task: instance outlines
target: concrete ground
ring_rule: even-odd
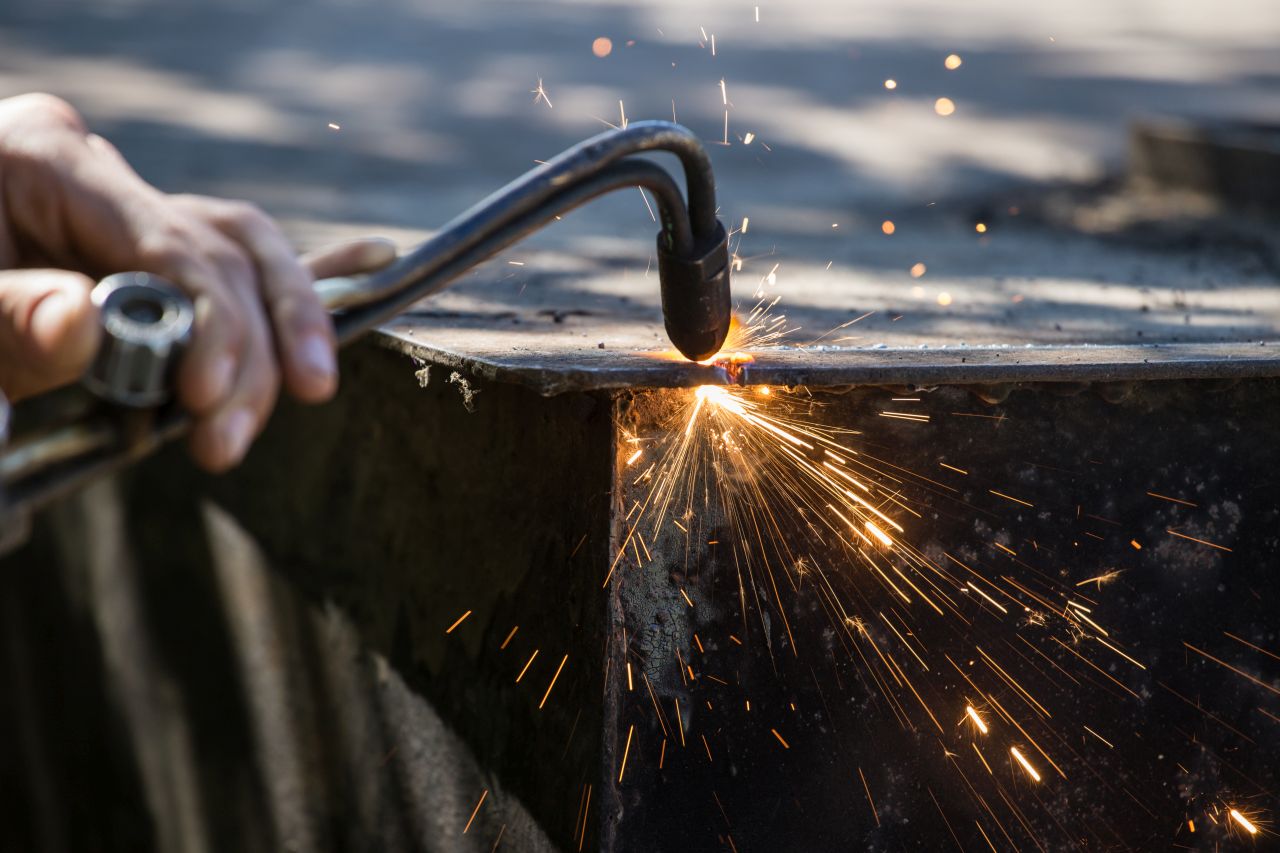
[[[1005,188],[1093,179],[1121,164],[1127,123],[1139,115],[1169,111],[1271,117],[1280,109],[1280,6],[1268,1],[1090,0],[1060,6],[988,0],[958,4],[945,0],[802,0],[767,3],[674,0],[434,3],[418,0],[258,3],[247,0],[7,0],[0,9],[0,95],[43,88],[67,96],[151,178],[165,188],[244,196],[285,218],[372,227],[432,228],[547,155],[623,119],[676,117],[717,146],[714,153],[726,221],[751,220],[745,250],[855,263],[858,236],[878,234],[882,219],[901,219],[955,199],[985,197]],[[637,197],[601,204],[553,242],[570,243],[588,232],[632,238],[648,217]],[[914,263],[910,234],[900,232],[892,267]],[[935,100],[946,96],[956,105],[953,116],[935,115]],[[593,40],[611,39],[609,55],[595,57]],[[943,66],[953,52],[963,61],[955,71]]]

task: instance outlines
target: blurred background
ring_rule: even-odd
[[[0,7],[0,95],[46,89],[68,98],[152,180],[166,189],[241,195],[292,221],[431,229],[545,157],[613,123],[673,116],[719,147],[713,150],[726,222],[748,217],[759,247],[811,238],[838,254],[841,238],[913,209],[1014,187],[1095,180],[1122,164],[1127,123],[1140,115],[1168,113],[1263,118],[1280,115],[1280,6],[1270,0],[1087,0],[1058,4],[984,0],[801,0],[755,4],[741,0],[626,0],[450,3],[427,0],[322,0],[262,3],[245,0],[6,0]],[[573,231],[631,236],[648,215],[637,196],[594,206]],[[948,98],[955,112],[939,116],[939,98]]]

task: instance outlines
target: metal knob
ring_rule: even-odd
[[[172,284],[151,274],[140,272],[125,272],[106,277],[93,289],[92,298],[100,313],[103,335],[99,351],[82,381],[94,394],[111,403],[132,408],[148,408],[161,405],[170,398],[172,370],[190,338],[194,321],[194,308],[190,299]]]

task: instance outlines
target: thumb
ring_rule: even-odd
[[[0,389],[12,399],[19,399],[73,382],[83,374],[97,350],[100,334],[96,309],[89,298],[93,283],[87,276],[64,270],[0,270]]]

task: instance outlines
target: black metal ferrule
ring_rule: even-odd
[[[680,352],[692,361],[703,361],[717,354],[727,337],[731,321],[730,265],[727,230],[718,219],[716,231],[710,240],[699,241],[690,257],[679,256],[670,248],[664,234],[658,236],[658,263],[665,328],[670,339]]]

